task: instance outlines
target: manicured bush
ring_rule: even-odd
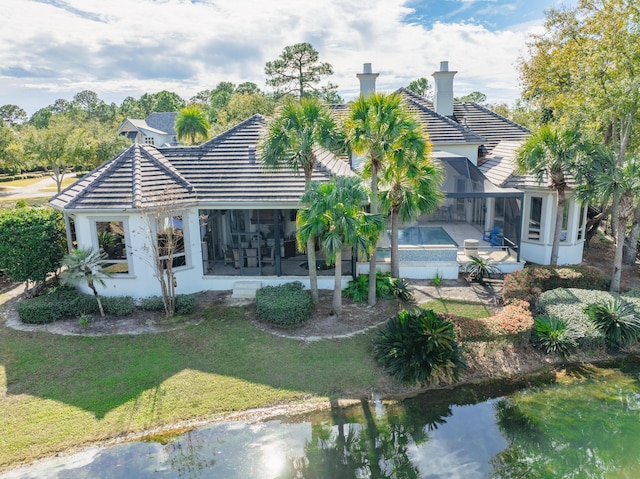
[[[304,289],[302,283],[296,281],[277,286],[267,286],[260,289],[256,292],[256,307],[258,318],[267,322],[282,326],[290,326],[301,323],[309,319],[313,313],[314,307],[310,293]]]
[[[566,356],[577,347],[579,333],[567,324],[567,322],[554,317],[544,316],[539,316],[535,318],[533,341],[534,345],[548,354],[554,353]]]
[[[628,343],[635,342],[640,334],[640,318],[633,304],[620,297],[614,297],[612,300],[589,304],[584,310],[585,314],[604,335],[607,343],[611,347],[618,348]]]
[[[62,319],[84,315],[99,314],[99,307],[93,295],[84,294],[72,288],[59,287],[52,289],[45,294],[34,298],[26,299],[18,303],[16,307],[21,322],[42,324],[53,322]],[[132,297],[103,297],[103,304],[106,314],[121,316],[132,314],[135,309],[135,303]]]
[[[195,308],[195,296],[192,294],[176,294],[175,313],[178,314],[191,314]],[[153,296],[139,300],[138,305],[138,309],[146,311],[164,311],[164,304],[161,296]]]
[[[101,298],[106,315],[107,314],[118,316],[126,316],[132,314],[135,310],[135,302],[133,298],[128,296],[121,297],[103,297]],[[85,295],[90,297],[92,295]],[[95,302],[95,298],[93,301]]]
[[[176,297],[175,312],[176,314],[183,315],[189,314],[193,312],[196,304],[195,300],[195,296],[192,294],[178,294]]]
[[[452,323],[444,319],[431,310],[415,309],[402,311],[388,320],[379,332],[374,340],[374,356],[381,365],[385,372],[402,382],[410,384],[457,380],[464,364],[455,338],[455,334]]]
[[[534,322],[528,303],[524,301],[519,301],[515,300],[505,306],[498,312],[494,315],[486,318],[470,318],[462,317],[446,313],[440,315],[453,323],[457,338],[461,341],[483,341],[507,337],[514,339],[518,338],[528,342]]]
[[[529,267],[509,274],[505,276],[502,293],[504,301],[508,302],[515,299],[527,301],[533,305],[542,292],[559,288],[569,288],[607,290],[610,284],[610,280],[602,275],[599,271],[593,268],[578,265],[569,267],[540,266],[536,267]]]

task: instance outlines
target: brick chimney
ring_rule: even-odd
[[[434,108],[437,113],[446,116],[453,116],[453,79],[457,71],[449,71],[448,65],[448,61],[440,61],[440,70],[433,73],[434,81],[435,79],[434,96]]]
[[[372,73],[372,68],[371,63],[363,63],[363,72],[356,75],[360,82],[360,94],[364,96],[375,92],[375,85],[376,79],[379,75],[379,73]]]

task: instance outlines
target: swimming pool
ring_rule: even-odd
[[[399,245],[452,245],[457,247],[458,245],[442,227],[434,226],[412,226],[410,227],[398,230],[398,241]]]

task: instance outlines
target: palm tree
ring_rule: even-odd
[[[560,240],[565,202],[565,194],[567,187],[567,176],[579,160],[585,156],[586,149],[579,130],[571,128],[562,129],[548,125],[544,125],[539,129],[526,141],[518,152],[516,158],[519,174],[530,173],[534,174],[541,185],[546,178],[550,181],[551,187],[556,193],[556,215],[551,255],[551,265],[557,265],[559,252]]]
[[[415,134],[421,129],[419,125],[401,105],[401,97],[396,94],[373,93],[367,96],[361,96],[352,103],[349,115],[345,125],[347,141],[351,149],[355,154],[366,157],[365,172],[371,177],[371,213],[375,214],[379,213],[378,192],[378,175],[382,168],[389,164],[401,149],[411,150],[417,158],[424,157],[426,142],[423,136]],[[376,302],[376,258],[375,253],[370,256],[369,269],[369,281],[368,304],[373,306]],[[409,155],[406,150],[404,155]]]
[[[195,145],[197,136],[198,137],[205,139],[207,138],[210,125],[202,109],[196,106],[190,106],[180,110],[176,118],[175,127],[178,139],[182,140],[186,138],[190,138],[191,145]]]
[[[395,278],[400,278],[398,232],[400,224],[416,220],[422,214],[427,214],[433,212],[441,202],[444,196],[440,189],[444,177],[441,168],[424,157],[416,157],[414,148],[400,149],[397,154],[381,173],[380,185],[383,189],[380,196],[381,203],[389,213],[391,217],[391,275]],[[413,133],[422,134],[417,130]]]
[[[104,269],[106,262],[107,254],[90,249],[76,249],[62,259],[62,265],[67,268],[60,275],[61,282],[67,285],[76,286],[82,284],[86,284],[92,291],[98,303],[101,316],[105,316],[104,310],[95,284],[105,286],[105,279],[113,275]]]
[[[316,98],[304,98],[298,102],[291,100],[286,102],[278,116],[270,124],[267,133],[260,146],[261,160],[267,168],[276,169],[286,167],[291,168],[297,171],[303,169],[306,187],[310,184],[316,160],[316,152],[319,146],[338,152],[342,144],[340,134],[333,119],[326,108]],[[316,262],[315,247],[315,240],[313,236],[309,236],[306,245],[309,266],[310,289],[314,303],[318,302],[317,272],[313,266]]]
[[[617,218],[616,243],[610,289],[611,292],[618,292],[620,288],[624,242],[629,220],[634,211],[637,200],[640,195],[640,158],[630,158],[625,161],[620,162],[614,152],[605,147],[597,147],[591,155],[593,161],[590,165],[588,180],[582,180],[577,189],[577,195],[584,200],[594,200],[599,201],[603,204],[613,203],[613,216]]]
[[[301,200],[306,208],[299,210],[297,218],[297,230],[298,240],[302,245],[310,238],[319,238],[328,263],[335,265],[334,278],[333,313],[340,318],[342,311],[342,288],[341,284],[342,274],[342,251],[345,246],[352,246],[358,251],[371,252],[384,225],[384,216],[365,213],[365,208],[368,197],[359,177],[338,177],[327,183],[311,182]]]

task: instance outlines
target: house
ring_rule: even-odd
[[[177,112],[158,112],[150,114],[145,120],[137,119],[125,119],[117,131],[119,135],[132,139],[136,143],[142,143],[152,145],[159,147],[170,146],[178,146],[178,142],[175,129],[175,123],[177,116]]]
[[[304,188],[304,176],[290,169],[268,170],[261,164],[257,147],[268,122],[257,114],[201,145],[189,147],[159,147],[139,141],[51,199],[50,204],[64,213],[70,245],[75,240],[80,247],[101,247],[107,254],[114,277],[108,280],[104,295],[132,295],[139,297],[160,294],[150,245],[161,243],[169,226],[181,236],[172,259],[178,293],[233,289],[239,294],[251,295],[259,286],[297,280],[308,283],[307,256],[297,249],[295,217]],[[438,210],[400,229],[400,275],[409,278],[456,278],[471,254],[495,259],[504,273],[522,268],[525,262],[549,263],[554,217],[554,195],[547,185],[538,185],[532,177],[515,175],[514,152],[530,133],[524,128],[474,103],[453,102],[453,75],[445,61],[435,74],[436,89],[433,103],[404,89],[397,90],[406,106],[418,117],[433,144],[433,155],[444,167],[446,198]],[[568,195],[560,257],[562,263],[581,262],[586,212]],[[318,150],[313,180],[328,181],[332,176],[358,174],[362,161]],[[368,261],[343,252],[343,284],[368,269]],[[316,265],[320,288],[333,289],[333,271],[321,258]],[[376,75],[367,63],[359,77],[363,94],[374,89]],[[379,269],[389,269],[389,238],[384,234],[377,255]],[[347,105],[330,106],[337,119],[346,115]]]

